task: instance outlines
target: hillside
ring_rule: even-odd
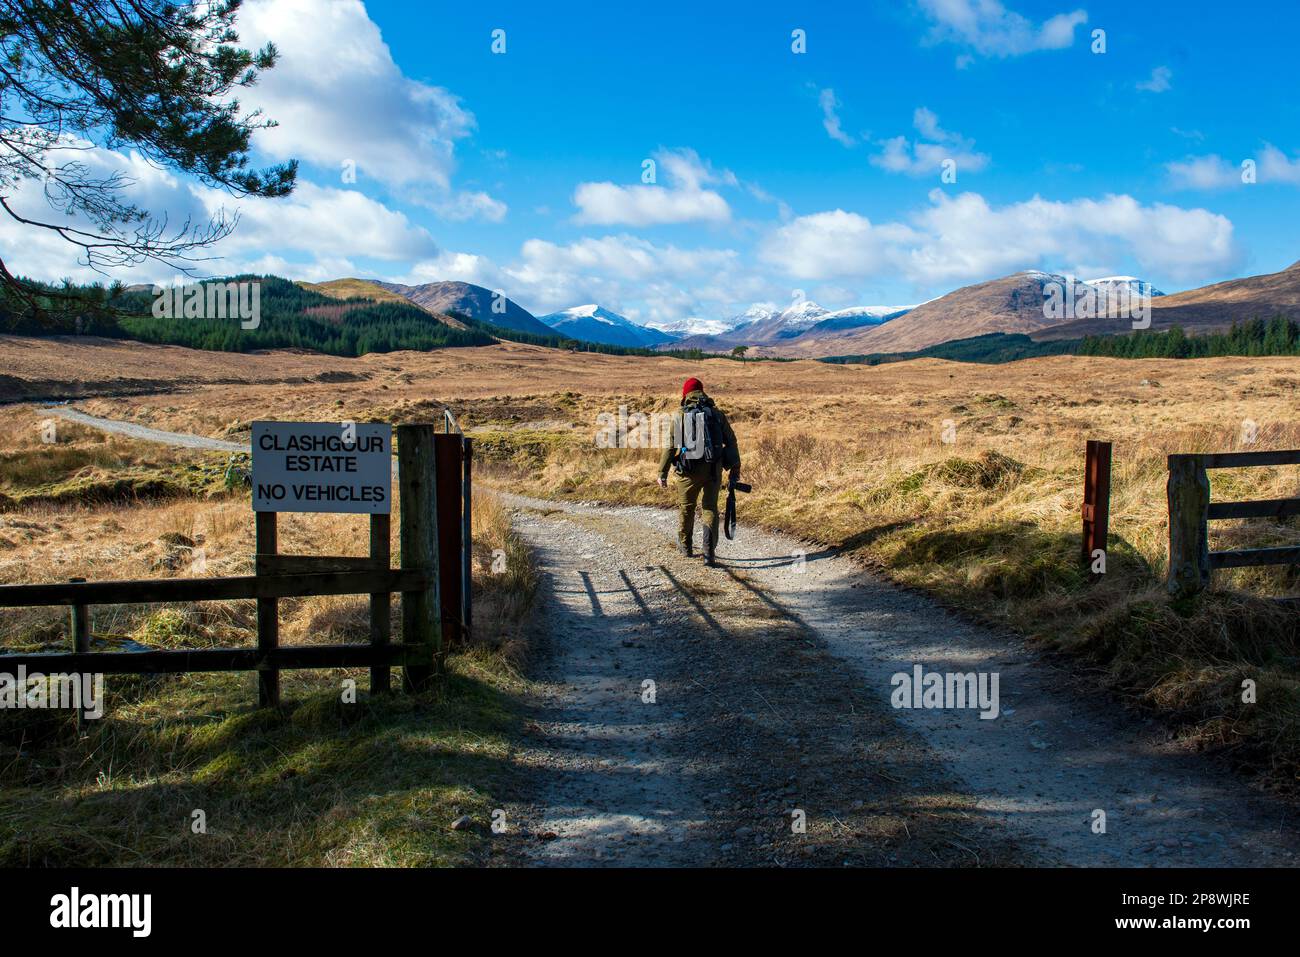
[[[483,287],[463,282],[435,282],[413,286],[376,280],[375,285],[400,295],[429,312],[437,314],[453,313],[466,316],[477,321],[540,336],[554,336],[553,330],[509,298],[501,298],[505,311],[494,311],[495,293]]]
[[[1081,340],[1090,336],[1124,335],[1133,331],[1132,319],[1108,317],[1060,320],[1047,317],[1045,306],[1053,283],[1067,289],[1066,299],[1094,290],[1101,305],[1138,289],[1151,295],[1151,329],[1156,331],[1178,326],[1192,336],[1223,331],[1253,319],[1300,318],[1300,262],[1276,273],[1232,280],[1166,296],[1142,280],[1126,276],[1083,281],[1057,274],[1029,271],[962,288],[917,307],[883,325],[821,335],[816,328],[793,341],[769,344],[761,353],[793,357],[876,356],[918,352],[939,344],[998,333],[1029,336],[1040,341]]]
[[[1151,329],[1167,329],[1176,325],[1193,334],[1221,331],[1256,318],[1267,320],[1279,315],[1300,320],[1300,261],[1280,272],[1232,280],[1156,298],[1152,302]],[[1099,319],[1082,319],[1054,326],[1034,335],[1040,339],[1074,339],[1089,335],[1104,335],[1128,329],[1115,330],[1115,320]]]
[[[256,321],[204,316],[205,309],[198,309],[194,315],[154,315],[156,299],[150,286],[132,287],[106,300],[103,309],[85,322],[68,319],[44,324],[13,319],[4,297],[0,294],[0,330],[31,336],[82,334],[218,351],[241,352],[268,349],[307,349],[343,356],[408,349],[419,350],[491,344],[494,340],[486,330],[452,326],[404,299],[377,301],[371,298],[339,298],[348,287],[333,285],[331,294],[280,277],[247,275],[193,284],[174,293],[206,301],[213,285],[234,282],[254,285],[258,293]],[[81,295],[94,295],[96,287],[77,287]]]
[[[1045,284],[1059,277],[1037,272],[1025,272],[965,287],[919,306],[881,326],[855,329],[789,344],[786,348],[772,350],[778,354],[810,356],[912,352],[946,341],[971,338],[991,333],[1032,333],[1052,323],[1044,316]]]
[[[319,283],[300,281],[298,285],[332,298],[351,300],[364,300],[412,305],[412,301],[398,293],[384,287],[376,282],[355,278],[343,278]],[[424,309],[441,323],[455,329],[465,330],[470,328],[467,324],[453,316]]]
[[[374,282],[355,278],[341,278],[317,283],[302,281],[296,283],[301,287],[336,299],[365,299],[374,301],[403,303],[408,301],[398,293],[386,289]]]
[[[868,327],[875,327],[897,318],[912,310],[916,306],[866,306],[846,308],[829,313],[823,316],[795,341],[801,341],[819,338],[830,334]]]

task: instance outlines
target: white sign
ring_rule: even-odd
[[[387,514],[391,512],[392,462],[392,430],[390,424],[356,423],[253,422],[252,427],[252,469],[253,507],[254,511],[325,512]]]

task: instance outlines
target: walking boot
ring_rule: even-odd
[[[693,550],[692,543],[689,539],[683,542],[679,540],[677,547],[680,554],[686,557],[693,557]]]
[[[716,567],[715,556],[716,532],[706,527],[705,532],[705,540],[704,562],[707,567]]]

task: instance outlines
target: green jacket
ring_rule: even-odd
[[[737,470],[740,466],[740,457],[736,437],[725,415],[703,391],[695,390],[683,397],[682,405],[702,404],[713,408],[717,414],[724,442],[724,446],[721,457],[713,463],[714,474],[720,478],[722,468]],[[661,457],[659,472],[660,477],[665,479],[677,456],[678,450],[670,442],[666,446]],[[706,463],[701,460],[698,464],[698,468],[704,468]],[[677,417],[677,428],[680,429],[680,412]]]

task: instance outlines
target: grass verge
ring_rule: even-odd
[[[509,527],[508,515],[487,492],[475,499],[476,642],[450,656],[445,684],[425,695],[368,696],[366,671],[354,669],[282,672],[282,710],[256,709],[256,678],[249,673],[107,678],[107,714],[78,728],[72,714],[53,711],[0,711],[0,866],[440,866],[489,863],[493,857],[488,825],[512,774],[511,753],[518,726],[516,701],[528,688],[517,667],[527,650],[524,628],[537,582],[530,555]],[[14,532],[31,536],[45,562],[57,562],[52,541],[68,536],[82,543],[58,568],[0,561],[4,580],[37,580],[77,572],[90,579],[193,573],[195,540],[204,542],[207,574],[245,574],[252,539],[248,511],[216,501],[31,512],[8,520]],[[247,646],[255,641],[251,603],[117,607],[98,609],[94,628],[97,644],[126,639],[148,647]],[[282,633],[286,642],[361,640],[368,623],[363,596],[284,601]],[[355,516],[284,516],[284,551],[345,553],[359,539]],[[0,619],[0,647],[36,650],[68,646],[66,620],[56,611],[13,609]],[[496,555],[507,556],[499,574],[492,567]],[[451,828],[464,815],[469,826]]]

